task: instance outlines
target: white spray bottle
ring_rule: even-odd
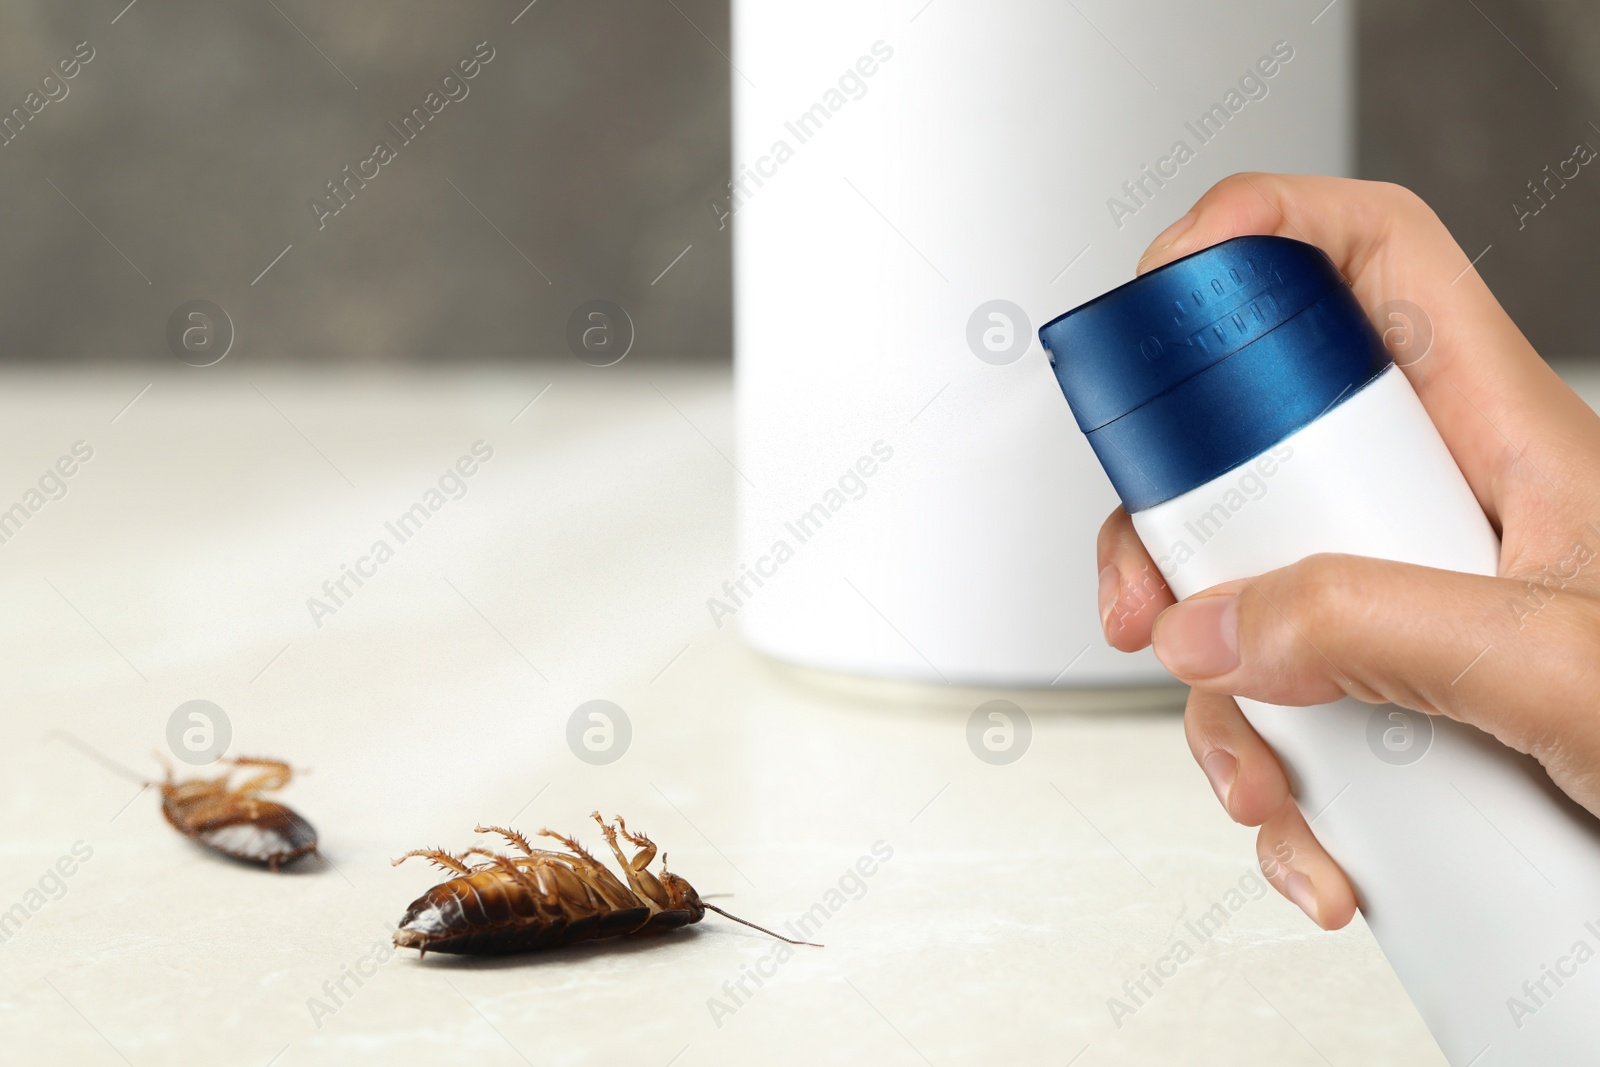
[[[1159,268],[1050,322],[1039,332],[1071,408],[1174,594],[1180,597],[1329,551],[1481,574],[1497,573],[1498,539],[1418,398],[1333,264],[1313,246],[1278,237],[1240,237]],[[1243,713],[1283,762],[1299,805],[1323,846],[1351,878],[1366,921],[1449,1061],[1458,1067],[1600,1063],[1600,822],[1560,792],[1534,760],[1455,720],[1347,699],[1319,707],[1278,707],[1240,698]]]

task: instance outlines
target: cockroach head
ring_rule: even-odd
[[[683,909],[690,911],[693,917],[690,922],[698,922],[703,918],[706,909],[697,892],[687,880],[671,872],[663,871],[658,879],[669,897],[670,909],[674,910]]]

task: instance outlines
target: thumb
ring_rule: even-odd
[[[1548,584],[1464,574],[1356,556],[1318,555],[1265,575],[1214,587],[1167,609],[1156,621],[1152,638],[1156,654],[1172,673],[1193,686],[1279,705],[1302,706],[1329,703],[1346,696],[1452,717],[1486,731],[1506,745],[1537,757],[1561,787],[1592,811],[1600,814],[1600,667],[1593,650],[1600,645],[1600,604],[1563,579]],[[1591,552],[1556,569],[1571,576],[1596,558]]]

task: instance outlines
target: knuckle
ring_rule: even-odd
[[[1600,686],[1600,663],[1593,651],[1600,647],[1600,599],[1560,585],[1521,580],[1510,588],[1511,595],[1506,598],[1507,611],[1496,617],[1509,632],[1508,637],[1522,647],[1530,662],[1549,665],[1570,664],[1572,669],[1568,677],[1581,678],[1585,686]]]
[[[1097,550],[1102,563],[1106,562],[1114,555],[1126,536],[1126,531],[1132,527],[1125,510],[1119,507],[1110,513],[1100,527],[1097,537]]]
[[[1270,881],[1276,881],[1287,872],[1300,853],[1294,842],[1278,828],[1263,826],[1257,835],[1256,850],[1259,865],[1262,872]]]
[[[1192,688],[1185,709],[1185,731],[1198,760],[1214,748],[1237,748],[1237,738],[1243,717],[1232,697]]]
[[[1600,662],[1595,655],[1595,650],[1600,648],[1600,602],[1588,597],[1554,601],[1553,624],[1548,640],[1550,649],[1554,650],[1551,666],[1565,671],[1572,680],[1571,688],[1577,693],[1600,694]],[[1600,696],[1591,695],[1587,700],[1574,701],[1573,711],[1592,722],[1600,711]]]
[[[1426,208],[1426,204],[1421,197],[1408,187],[1399,183],[1388,181],[1378,181],[1372,183],[1373,188],[1394,207],[1407,206],[1417,208]]]
[[[1594,650],[1600,647],[1600,602],[1587,596],[1572,605],[1568,613],[1570,617],[1569,646],[1583,657],[1583,661],[1592,664]]]
[[[1271,603],[1268,611],[1274,622],[1279,611],[1292,625],[1308,631],[1324,629],[1342,617],[1350,597],[1351,587],[1346,557],[1332,554],[1317,554],[1309,557],[1279,572],[1269,591],[1262,594]]]
[[[1231,174],[1218,181],[1201,199],[1230,200],[1236,197],[1253,206],[1258,205],[1260,201],[1259,195],[1261,190],[1275,179],[1275,175],[1258,171],[1239,171]]]
[[[1214,750],[1225,747],[1229,738],[1228,732],[1215,715],[1210,715],[1191,706],[1186,718],[1186,733],[1193,754],[1198,762]]]
[[[1431,211],[1422,197],[1407,186],[1391,181],[1374,181],[1368,185],[1388,208],[1411,211]]]
[[[1097,533],[1097,550],[1102,561],[1107,557],[1114,542],[1116,531],[1116,512],[1112,512],[1102,523]]]
[[[1374,182],[1382,207],[1393,216],[1405,219],[1422,226],[1443,228],[1443,224],[1432,207],[1418,194],[1407,186],[1392,182]]]

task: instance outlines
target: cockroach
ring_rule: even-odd
[[[161,785],[164,816],[177,830],[206,847],[240,861],[266,866],[273,871],[317,850],[317,833],[310,823],[291,808],[261,795],[285,788],[294,773],[288,763],[272,759],[239,757],[217,761],[230,765],[219,777],[174,782],[170,766]],[[243,779],[236,787],[228,787],[235,769],[260,769],[254,776]]]
[[[562,843],[568,852],[535,849],[521,832],[497,826],[476,826],[474,832],[498,834],[520,853],[511,856],[477,846],[455,855],[440,849],[416,849],[393,861],[395,866],[414,856],[426,859],[456,876],[433,887],[409,906],[393,938],[396,946],[451,954],[496,955],[539,950],[594,939],[664,932],[701,921],[707,909],[789,944],[822,946],[790,939],[706,903],[685,879],[668,871],[664,854],[659,876],[648,870],[658,848],[645,834],[630,832],[619,815],[614,829],[595,812],[594,817],[626,880],[626,885],[572,838],[546,829],[538,833]],[[624,856],[617,839],[619,835],[637,848],[631,859]],[[473,855],[484,857],[484,862],[468,863]]]
[[[117,774],[146,787],[155,786],[161,790],[163,815],[175,829],[200,845],[238,861],[266,867],[273,871],[317,850],[317,832],[307,820],[287,806],[261,795],[283,789],[294,774],[289,763],[273,759],[242,757],[218,759],[227,769],[218,777],[175,780],[171,766],[157,756],[165,772],[162,782],[152,781],[119,764],[67,733],[56,735]],[[230,788],[230,780],[237,770],[259,771]]]

